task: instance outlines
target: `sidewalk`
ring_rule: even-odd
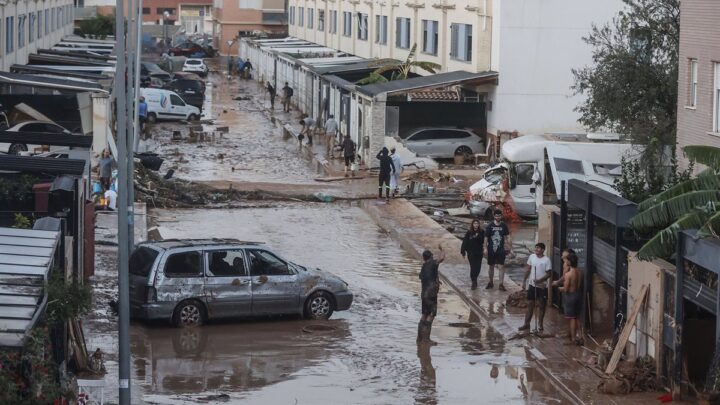
[[[569,402],[576,404],[638,403],[655,404],[660,393],[638,393],[622,396],[611,396],[598,393],[596,389],[600,379],[594,372],[578,363],[587,360],[591,353],[581,347],[564,345],[566,338],[525,336],[518,338],[517,329],[524,323],[524,309],[505,308],[505,300],[509,294],[520,290],[520,286],[506,276],[505,285],[509,292],[501,292],[497,289],[485,290],[483,286],[487,283],[487,266],[485,262],[478,282],[480,287],[474,291],[470,289],[469,267],[467,260],[460,255],[461,240],[455,237],[405,199],[396,199],[387,204],[383,202],[366,202],[362,205],[378,225],[388,232],[407,250],[419,258],[426,248],[436,252],[439,243],[447,253],[446,261],[439,267],[442,281],[459,294],[475,313],[486,321],[509,343],[525,347],[529,357],[533,359],[538,369]],[[567,331],[567,323],[554,308],[547,308],[544,325],[546,336],[555,336]]]

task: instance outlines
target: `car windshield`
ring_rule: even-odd
[[[484,179],[490,183],[493,184],[499,183],[502,179],[503,169],[495,169],[497,170],[492,170],[485,173],[484,175]]]
[[[179,80],[175,82],[175,87],[182,89],[199,90],[202,88],[201,83],[197,81],[189,80]]]
[[[188,60],[187,59],[186,64],[193,65],[200,65],[201,63],[201,61],[199,60]]]
[[[143,62],[143,65],[150,71],[162,71],[162,70],[157,64],[148,62]]]

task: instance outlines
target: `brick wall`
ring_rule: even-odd
[[[712,133],[713,110],[714,62],[720,62],[720,2],[713,0],[683,0],[681,4],[679,72],[677,135],[678,145],[678,155],[682,166],[687,166],[687,160],[683,157],[681,147],[688,145],[708,145],[720,147],[720,134]],[[697,101],[694,107],[690,105],[690,58],[698,60],[698,80]]]

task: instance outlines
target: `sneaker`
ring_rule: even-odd
[[[494,286],[492,282],[490,282],[486,285],[485,289],[492,289]]]
[[[530,325],[524,325],[520,327],[519,326],[518,331],[525,331],[530,329]]]
[[[507,291],[503,284],[499,284],[498,290],[499,289],[501,291]]]

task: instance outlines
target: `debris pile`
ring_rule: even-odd
[[[663,386],[655,371],[656,364],[652,358],[646,356],[637,359],[632,362],[623,361],[618,366],[616,371],[609,377],[600,382],[598,386],[598,391],[602,393],[618,395],[627,394],[633,392],[649,392],[661,390]]]
[[[526,295],[527,295],[525,291],[517,291],[510,294],[507,298],[505,303],[506,307],[523,308],[527,308],[527,302]]]

